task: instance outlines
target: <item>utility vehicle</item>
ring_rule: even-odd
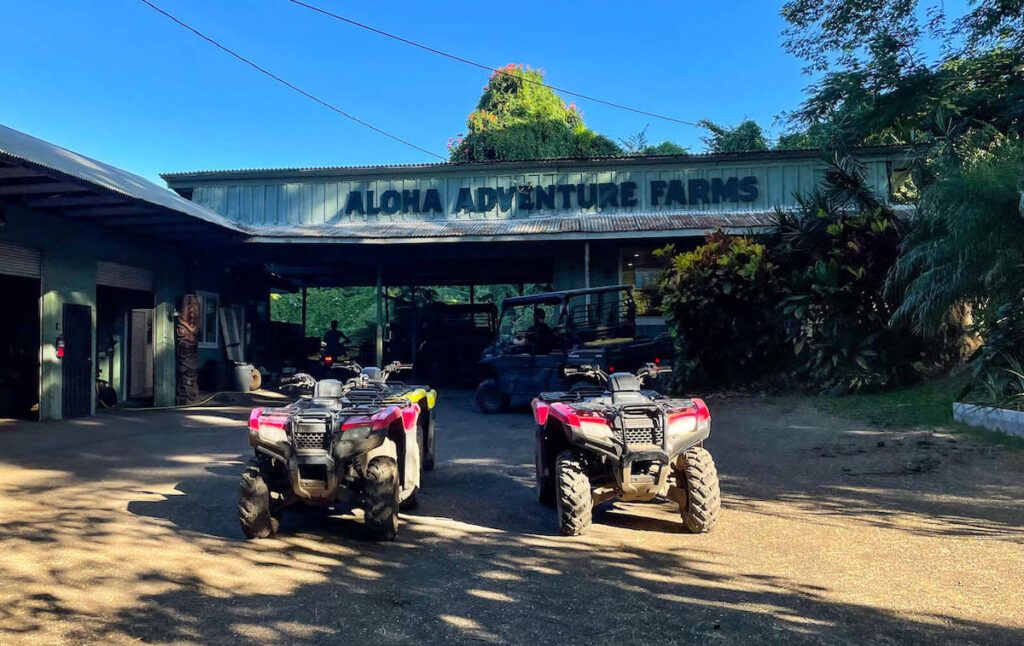
[[[477,383],[476,363],[483,352],[494,340],[498,310],[493,303],[456,304],[434,303],[422,313],[423,319],[419,344],[415,359],[417,364],[425,370],[420,374],[427,375],[431,383],[454,384],[473,386]]]
[[[719,481],[713,458],[702,445],[711,432],[710,410],[701,399],[674,399],[640,387],[644,380],[670,370],[651,363],[634,373],[619,372],[610,374],[593,365],[564,369],[568,376],[584,375],[603,386],[542,394],[531,403],[537,425],[535,455],[536,484],[540,503],[557,507],[560,534],[581,535],[590,528],[593,506],[607,500],[648,501],[663,497],[677,502],[686,529],[694,533],[708,532],[716,523],[720,507]]]
[[[419,486],[422,460],[419,418],[423,413],[419,404],[400,394],[401,388],[392,391],[386,382],[393,373],[412,367],[394,363],[382,369],[368,369],[345,382],[334,379],[316,380],[304,372],[291,379],[298,388],[311,392],[287,407],[252,409],[249,419],[249,441],[255,452],[240,480],[238,512],[242,531],[249,538],[262,538],[275,534],[282,511],[298,503],[312,507],[358,506],[365,512],[365,527],[373,538],[390,541],[397,533],[399,508],[414,507]]]
[[[629,284],[604,287],[558,291],[505,299],[502,304],[497,335],[493,344],[484,351],[480,361],[481,379],[476,392],[476,404],[483,413],[497,413],[511,406],[527,405],[538,392],[566,389],[590,378],[582,374],[575,374],[567,380],[563,368],[587,365],[599,367],[609,372],[637,370],[647,363],[672,354],[672,343],[667,334],[652,338],[638,334],[633,289]],[[545,334],[537,335],[536,317],[542,312]]]

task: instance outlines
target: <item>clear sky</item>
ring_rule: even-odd
[[[0,58],[0,123],[154,179],[159,172],[206,169],[409,163],[435,160],[344,119],[273,82],[134,0],[50,0],[43,2],[0,0],[5,52]],[[551,84],[691,121],[705,118],[731,125],[749,116],[777,135],[781,127],[773,122],[780,113],[797,106],[810,79],[801,74],[801,63],[781,49],[779,0],[734,0],[727,2],[572,2],[521,0],[515,3],[309,0],[325,8],[382,29],[497,67],[513,61],[544,69]],[[464,131],[466,115],[474,108],[488,73],[374,35],[280,0],[152,0],[159,6],[305,89],[386,130],[443,155],[448,137]],[[589,127],[618,140],[647,126],[651,143],[669,139],[700,151],[699,130],[578,100]]]

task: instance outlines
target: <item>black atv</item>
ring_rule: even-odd
[[[343,382],[329,378],[317,381],[307,374],[298,374],[292,381],[298,388],[312,391],[289,406],[278,408],[256,408],[251,411],[249,421],[249,441],[255,452],[242,476],[239,491],[239,521],[247,538],[262,538],[275,534],[282,510],[298,503],[321,507],[347,506],[363,508],[366,528],[374,539],[392,540],[397,533],[399,508],[414,507],[420,485],[421,455],[417,434],[420,405],[403,397],[398,397],[361,376]],[[384,377],[402,367],[395,364],[384,369]]]
[[[712,456],[703,446],[711,431],[710,411],[701,399],[673,399],[640,387],[643,381],[669,370],[650,363],[635,374],[619,372],[610,375],[593,365],[565,369],[567,376],[584,376],[605,386],[562,392],[542,393],[532,404],[537,425],[535,460],[538,497],[542,503],[557,506],[561,535],[581,535],[589,529],[594,505],[608,500],[649,501],[659,497],[677,501],[685,528],[694,533],[708,532],[716,523],[720,508],[719,480]]]

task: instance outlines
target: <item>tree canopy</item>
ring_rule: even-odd
[[[810,132],[824,145],[835,148],[863,144],[923,143],[959,136],[975,129],[1014,134],[1024,133],[1024,0],[979,0],[970,12],[949,24],[940,1],[911,0],[789,0],[781,12],[788,22],[785,47],[808,62],[809,70],[830,70],[809,89],[806,101],[788,117],[796,128]],[[926,61],[921,49],[924,37],[939,41],[943,55],[935,62]]]
[[[769,150],[769,143],[761,126],[754,121],[749,119],[744,120],[734,127],[730,128],[705,119],[697,123],[710,133],[702,138],[711,153]]]
[[[475,109],[467,117],[467,133],[449,139],[450,160],[464,162],[569,157],[613,156],[622,154],[622,149],[611,140],[587,128],[581,113],[573,103],[567,104],[550,88],[545,85],[542,71],[510,63],[492,74]]]

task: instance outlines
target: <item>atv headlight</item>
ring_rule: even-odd
[[[367,439],[372,431],[372,426],[369,424],[357,424],[349,426],[344,426],[343,429],[342,440],[353,441],[359,441]]]
[[[262,442],[274,444],[283,444],[288,442],[287,434],[284,427],[280,425],[274,424],[261,423],[258,430],[259,438]]]
[[[578,427],[575,428],[578,434],[585,439],[593,442],[610,446],[613,444],[611,429],[608,425],[601,423],[581,420]]]
[[[692,415],[688,415],[669,420],[666,436],[669,443],[672,443],[681,436],[691,434],[695,429],[696,421],[696,417]]]

